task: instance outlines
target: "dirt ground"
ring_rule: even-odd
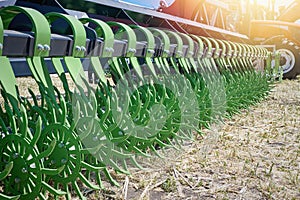
[[[294,199],[300,199],[300,79],[291,81],[287,80],[276,84],[268,98],[259,104],[243,111],[221,125],[213,125],[210,130],[203,130],[204,135],[196,137],[195,141],[184,146],[182,151],[170,150],[164,152],[165,159],[154,158],[148,159],[139,159],[140,164],[146,169],[142,170],[131,168],[131,176],[113,174],[122,187],[113,187],[104,181],[106,189],[89,194],[88,199],[197,199]]]

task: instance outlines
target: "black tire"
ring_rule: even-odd
[[[285,78],[292,79],[296,78],[297,75],[300,74],[300,49],[298,50],[293,46],[291,46],[287,44],[281,44],[276,46],[277,52],[278,50],[281,54],[280,62],[280,66],[283,67],[283,77]]]

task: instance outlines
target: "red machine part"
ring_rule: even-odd
[[[198,5],[205,2],[205,0],[176,0],[171,6],[162,9],[162,12],[180,17],[187,19],[192,19],[193,12],[197,6]]]

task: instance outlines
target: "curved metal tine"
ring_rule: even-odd
[[[242,74],[244,73],[245,69],[244,55],[244,51],[242,47],[239,43],[234,43],[237,47],[237,52],[238,50],[236,61],[237,59],[237,68],[239,73]]]
[[[130,63],[133,68],[133,71],[134,69],[136,75],[138,75],[134,78],[137,78],[137,81],[141,81],[142,83],[144,81],[144,77],[141,67],[138,62],[137,57],[129,57],[129,59]]]
[[[244,50],[242,46],[238,43],[235,43],[236,47],[237,45],[238,51],[238,59],[239,67],[238,65],[240,73],[243,74],[245,73],[246,65],[244,61],[244,57],[247,55],[244,55]]]
[[[72,184],[71,184],[73,189],[74,189],[76,193],[79,197],[79,198],[83,200],[87,200],[87,199],[82,193],[77,183],[78,182],[72,182]]]
[[[114,82],[117,83],[120,79],[124,79],[123,75],[124,73],[124,72],[121,66],[120,66],[118,58],[114,57],[112,58],[108,61],[110,68],[110,72],[112,73]]]
[[[153,154],[162,159],[163,159],[167,158],[166,157],[160,154],[156,148],[152,145],[149,146],[149,147],[151,151],[151,152],[155,153]]]
[[[88,180],[94,181],[92,180],[95,178],[95,180],[99,186],[100,190],[104,188],[104,186],[101,179],[102,173],[102,171],[105,177],[112,183],[110,184],[117,185],[118,187],[118,182],[115,181],[112,177],[107,169],[107,165],[102,162],[98,161],[93,155],[89,154],[87,156],[88,163],[91,163],[88,165],[91,165],[92,169],[87,169],[85,173],[85,178]],[[96,177],[92,176],[93,175],[97,176]],[[96,168],[96,169],[93,168],[97,167]]]
[[[168,62],[166,66],[165,64],[165,61],[161,58],[163,57],[154,57],[154,63],[155,63],[157,67],[157,71],[158,77],[159,79],[162,75],[167,74],[171,73],[170,72]]]
[[[244,45],[247,50],[247,52],[246,63],[249,71],[254,70],[253,58],[254,59],[261,59],[263,53],[261,48],[250,45],[244,44]]]
[[[0,172],[0,181],[6,178],[10,173],[13,168],[13,161],[12,161],[7,164],[6,165],[4,169],[2,169],[4,170]]]
[[[112,55],[114,51],[113,47],[114,43],[114,35],[112,30],[108,24],[103,21],[98,19],[88,18],[83,18],[79,19],[81,23],[85,24],[87,23],[92,24],[95,26],[94,31],[95,29],[98,38],[103,38],[103,49],[102,54],[97,56],[108,58],[112,57]],[[99,57],[95,56],[91,56],[91,63],[97,76],[102,83],[106,85],[107,81],[101,64],[99,60]]]
[[[113,169],[125,174],[130,174],[130,172],[125,169],[128,167],[124,166],[124,159],[126,159],[125,157],[129,158],[133,155],[130,154],[128,157],[126,154],[119,153],[121,151],[119,148],[118,153],[114,151],[114,154],[109,156],[108,157],[107,153],[111,153],[111,150],[109,150],[104,154],[102,155],[101,156],[99,151],[96,155],[93,155],[100,161],[104,163],[108,166],[111,166]],[[116,150],[116,147],[112,147],[115,148]],[[101,151],[104,152],[104,150]]]
[[[232,73],[234,70],[235,62],[234,64],[233,58],[235,53],[233,49],[232,48],[232,47],[229,42],[224,40],[220,40],[220,42],[222,42],[225,46],[226,52],[223,51],[222,53],[225,54],[224,57],[224,62],[226,66],[227,69]]]
[[[11,96],[11,103],[14,104],[16,103],[14,102],[18,102],[18,96],[17,91],[16,89],[17,85],[13,70],[8,58],[0,55],[0,62],[3,70],[0,75],[1,85],[1,86],[3,93],[2,95],[4,99],[5,98]],[[0,23],[2,23],[1,20]]]
[[[170,67],[166,58],[169,57],[170,41],[168,36],[163,31],[156,28],[151,28],[153,27],[147,29],[150,30],[153,35],[158,37],[162,40],[163,46],[161,50],[162,53],[163,54],[158,57],[154,57],[154,61],[155,63],[158,67],[158,74],[169,74],[170,72]]]
[[[18,200],[21,196],[22,195],[12,196],[5,195],[1,193],[0,194],[0,198],[4,200]]]
[[[136,68],[139,67],[139,66],[136,66]],[[135,62],[134,59],[133,62]],[[126,62],[125,65],[127,64]],[[137,65],[137,63],[135,64]],[[128,69],[128,66],[127,67]],[[141,76],[141,75],[140,74],[140,76]]]
[[[230,41],[228,41],[231,46],[232,50],[233,50],[232,55],[233,55],[231,60],[233,67],[233,68],[235,72],[239,70],[238,58],[239,54],[238,50],[237,45],[234,45],[236,44]]]
[[[207,46],[207,51],[205,56],[201,59],[198,58],[198,63],[201,65],[207,66],[204,68],[200,68],[200,73],[202,70],[202,77],[200,77],[199,81],[200,85],[204,83],[205,88],[203,89],[208,90],[209,90],[209,93],[206,93],[211,97],[208,99],[213,99],[218,98],[218,92],[216,92],[218,88],[214,88],[222,85],[223,84],[218,84],[219,81],[223,81],[219,78],[217,67],[216,69],[213,58],[211,56],[213,55],[211,51],[212,51],[212,45],[209,39],[203,37],[199,37],[201,38],[201,42],[203,41]],[[208,116],[209,121],[213,120],[212,119],[210,114],[203,114]],[[206,108],[206,112],[208,112],[209,113],[211,109],[210,108]],[[208,124],[205,122],[199,122],[202,123],[206,127]],[[199,97],[201,98],[201,94]]]
[[[218,44],[220,49],[219,55],[220,56],[216,58],[216,62],[218,62],[220,66],[222,71],[226,72],[228,69],[228,67],[225,59],[227,48],[226,50],[226,45],[220,40],[219,39],[215,39],[216,43]]]
[[[120,187],[119,183],[113,178],[109,172],[109,171],[106,167],[103,172],[104,172],[105,176],[107,177],[111,184],[115,186]]]
[[[44,188],[52,194],[56,195],[54,196],[59,196],[66,195],[67,193],[63,191],[56,189],[55,189],[50,185],[43,181],[42,184]]]
[[[242,46],[245,50],[245,56],[244,60],[246,67],[246,71],[250,73],[254,70],[254,66],[252,60],[256,59],[260,59],[261,54],[260,49],[254,46],[245,44],[241,44]]]

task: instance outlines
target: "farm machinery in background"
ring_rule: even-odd
[[[290,2],[290,4],[283,6],[275,6],[275,0],[269,0],[268,6],[259,4],[257,0],[251,1],[232,1],[200,0],[198,1],[175,1],[169,8],[162,8],[163,12],[195,21],[246,35],[248,36],[252,44],[261,45],[273,52],[277,51],[280,55],[280,67],[285,78],[295,78],[300,72],[300,45],[299,41],[300,27],[300,22],[296,23],[300,18],[299,10],[300,8],[300,3],[297,1]],[[274,60],[272,64],[274,67]],[[197,2],[196,4],[192,2]]]
[[[180,4],[184,2],[188,5],[189,1],[149,1],[146,5],[144,1],[80,0],[76,1],[66,0],[10,0],[0,2],[0,57],[1,71],[0,75],[1,93],[0,122],[0,199],[41,199],[65,197],[70,200],[75,195],[84,200],[88,194],[84,192],[102,189],[104,179],[115,185],[119,185],[112,173],[130,174],[129,167],[141,168],[137,158],[156,156],[164,158],[161,150],[168,148],[179,150],[186,140],[190,141],[195,139],[195,134],[201,134],[201,128],[209,128],[211,123],[219,123],[244,109],[261,101],[268,95],[273,79],[264,70],[264,65],[272,67],[271,57],[273,49],[264,48],[259,39],[261,35],[249,38],[247,34],[249,25],[236,17],[250,21],[244,13],[232,12],[240,4],[223,3],[219,1],[198,1],[191,13]],[[30,77],[38,87],[34,92],[27,84],[17,82],[18,77]],[[252,23],[251,33],[255,33],[255,27],[263,24],[259,21]],[[296,47],[288,37],[288,47]],[[28,90],[29,96],[22,96],[22,90]],[[283,54],[283,61],[288,62],[290,58]],[[258,65],[262,67],[260,72],[255,69]],[[295,71],[293,67],[285,76]],[[274,65],[278,66],[279,58]]]

